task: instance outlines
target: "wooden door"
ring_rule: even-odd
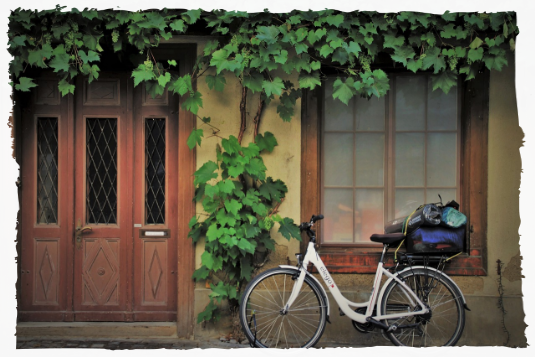
[[[179,191],[178,158],[178,99],[169,94],[155,98],[148,96],[143,85],[135,88],[126,73],[102,73],[98,82],[88,83],[87,78],[78,78],[76,95],[61,98],[57,90],[57,79],[45,77],[38,80],[40,86],[27,100],[23,114],[22,219],[20,321],[175,321],[177,314],[177,280],[189,280],[190,276],[178,276],[177,252],[178,218]],[[182,229],[181,233],[187,245],[186,230]]]

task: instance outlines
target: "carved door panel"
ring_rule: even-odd
[[[135,88],[134,97],[134,158],[134,232],[133,236],[134,252],[134,317],[137,321],[152,320],[175,321],[176,317],[177,268],[176,263],[178,177],[177,173],[178,155],[178,130],[177,99],[165,91],[164,95],[153,98],[146,92],[144,84]]]
[[[74,293],[73,306],[76,321],[132,321],[131,291],[132,213],[132,169],[133,165],[132,150],[132,109],[127,107],[132,103],[132,91],[131,84],[126,74],[102,74],[100,79],[91,83],[85,78],[79,78],[77,85],[75,128],[75,182],[74,205],[75,234],[74,255]]]
[[[68,282],[73,277],[66,264],[70,251],[69,231],[73,211],[68,209],[68,203],[72,201],[72,155],[68,149],[71,145],[72,135],[69,136],[69,129],[72,125],[72,118],[69,114],[68,98],[62,98],[57,89],[57,79],[45,76],[37,79],[38,86],[30,95],[20,97],[22,112],[22,152],[21,183],[22,187],[21,222],[20,284],[19,299],[19,320],[47,321],[69,319],[64,312],[70,305],[69,296],[72,292],[72,285]]]

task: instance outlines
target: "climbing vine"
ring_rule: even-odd
[[[98,80],[105,55],[111,53],[130,66],[135,87],[143,82],[152,96],[163,94],[165,90],[183,97],[183,109],[196,115],[201,124],[190,134],[187,144],[192,149],[203,142],[205,126],[211,126],[213,136],[219,135],[210,118],[197,116],[204,101],[195,84],[202,76],[210,90],[224,91],[228,78],[235,77],[241,86],[240,129],[236,136],[222,139],[216,162],[208,161],[195,173],[196,201],[201,203],[206,215],[192,218],[189,235],[195,243],[206,236],[201,268],[194,273],[193,279],[205,279],[211,274],[223,275],[217,285],[212,284],[211,302],[199,317],[199,322],[217,317],[215,301],[226,299],[237,302],[240,287],[250,279],[256,263],[254,258],[274,248],[270,232],[275,221],[284,237],[299,239],[299,232],[292,219],[279,217],[276,212],[288,189],[283,182],[267,176],[262,154],[273,150],[278,143],[271,133],[259,131],[263,110],[274,100],[281,120],[290,121],[303,89],[311,90],[321,85],[326,73],[339,76],[333,83],[333,98],[347,104],[353,96],[384,96],[389,89],[389,78],[383,67],[399,66],[413,72],[432,71],[432,87],[447,92],[461,79],[472,80],[482,68],[500,71],[507,62],[507,51],[514,51],[518,30],[515,13],[446,13],[439,15],[411,12],[394,13],[322,11],[295,11],[279,14],[266,11],[259,13],[217,10],[206,12],[200,10],[122,11],[86,9],[66,11],[58,5],[55,9],[39,11],[17,9],[10,13],[8,50],[13,57],[9,67],[14,90],[25,92],[36,86],[31,68],[51,69],[57,74],[59,91],[64,96],[75,92],[74,78],[80,75],[87,76],[89,81]],[[200,33],[212,36],[197,59],[191,73],[179,76],[174,68],[177,64],[176,60],[157,61],[151,50],[172,37]],[[258,93],[254,120],[254,143],[242,144],[247,124],[247,99],[249,93]]]

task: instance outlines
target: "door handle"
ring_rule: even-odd
[[[75,239],[76,249],[81,249],[82,238],[82,234],[87,231],[92,231],[92,227],[88,226],[81,227],[80,220],[78,220],[78,224],[75,230]]]

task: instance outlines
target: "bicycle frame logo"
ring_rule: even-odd
[[[324,266],[322,266],[319,270],[326,284],[333,288],[335,287],[334,282],[330,276],[328,272]]]

